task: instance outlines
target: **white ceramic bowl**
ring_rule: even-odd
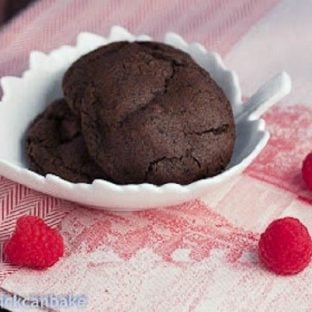
[[[152,40],[147,35],[135,36],[119,26],[113,26],[110,35],[106,38],[90,33],[79,33],[76,46],[63,46],[47,54],[35,51],[30,53],[30,67],[20,78],[14,77],[5,77],[1,79],[4,94],[0,106],[0,175],[39,191],[82,204],[104,209],[127,211],[158,207],[169,206],[210,194],[240,173],[250,164],[265,146],[269,138],[269,134],[265,127],[265,123],[261,116],[269,107],[291,91],[291,83],[287,73],[281,73],[265,84],[246,103],[242,103],[238,78],[234,72],[226,69],[219,55],[215,53],[207,52],[204,47],[197,43],[187,44],[178,34],[170,33],[165,34],[164,42],[190,54],[199,65],[206,69],[217,83],[223,89],[231,104],[234,112],[236,124],[236,141],[232,160],[224,172],[216,176],[196,181],[188,185],[182,185],[171,183],[160,186],[149,184],[127,185],[121,186],[102,180],[96,180],[91,184],[80,183],[74,184],[50,173],[45,177],[27,169],[23,140],[25,132],[34,117],[39,113],[53,100],[62,96],[61,83],[63,75],[72,62],[84,54],[100,46],[115,41],[126,40],[130,41],[139,40]]]

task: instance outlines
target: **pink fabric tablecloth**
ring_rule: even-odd
[[[106,35],[111,26],[117,24],[125,26],[135,33],[147,33],[160,40],[166,31],[176,31],[191,41],[199,41],[209,50],[217,51],[224,57],[227,66],[237,71],[245,97],[249,96],[265,81],[284,69],[291,75],[293,82],[293,93],[267,113],[265,117],[272,135],[269,144],[255,162],[240,176],[213,197],[204,198],[172,208],[120,214],[93,210],[35,192],[4,178],[0,178],[0,242],[4,242],[13,230],[17,216],[25,214],[40,215],[51,225],[59,228],[66,241],[66,256],[50,270],[40,271],[14,268],[3,262],[0,266],[1,290],[27,298],[32,295],[83,294],[89,299],[84,311],[312,311],[312,265],[299,275],[288,277],[279,277],[265,270],[258,261],[256,252],[258,237],[272,219],[288,215],[299,217],[312,233],[312,193],[306,190],[300,175],[301,163],[305,155],[312,150],[312,107],[310,103],[312,95],[312,37],[309,31],[312,26],[312,2],[287,0],[191,0],[42,0],[18,17],[0,32],[0,76],[19,75],[27,68],[29,52],[34,49],[48,51],[61,45],[73,43],[79,31],[90,31]],[[60,311],[77,311],[59,307]]]

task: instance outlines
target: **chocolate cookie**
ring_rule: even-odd
[[[94,178],[104,177],[102,170],[91,160],[88,154],[83,137],[80,132],[80,124],[78,120],[72,113],[65,101],[62,99],[54,102],[42,113],[36,118],[28,129],[26,141],[26,149],[29,162],[31,169],[43,175],[52,173],[72,182],[92,182]]]
[[[137,42],[133,43],[119,42],[98,49],[81,58],[70,67],[63,80],[64,93],[71,106],[81,116],[82,130],[89,153],[102,169],[109,180],[120,184],[149,182],[155,184],[163,184],[169,182],[184,184],[220,173],[230,161],[234,144],[235,132],[234,121],[230,103],[224,94],[207,72],[195,63],[188,54],[163,44],[152,42]]]
[[[64,97],[72,110],[75,113],[79,116],[80,114],[80,108],[81,102],[85,89],[92,79],[94,73],[95,67],[97,63],[100,58],[107,57],[117,51],[125,45],[127,45],[127,42],[117,42],[104,46],[97,50],[82,57],[69,68],[65,73],[63,80],[63,89]]]

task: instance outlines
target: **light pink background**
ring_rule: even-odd
[[[222,54],[228,67],[238,71],[245,97],[252,94],[263,82],[281,70],[286,70],[293,77],[293,93],[264,116],[272,135],[269,144],[255,162],[239,177],[213,197],[205,198],[172,208],[133,213],[117,214],[92,210],[40,194],[5,179],[0,179],[0,242],[4,242],[12,232],[17,217],[24,214],[41,215],[50,225],[59,227],[66,241],[66,256],[52,268],[42,272],[15,268],[3,263],[0,268],[1,286],[3,290],[26,297],[32,294],[87,294],[89,302],[85,311],[301,311],[312,311],[312,265],[295,277],[279,277],[266,271],[258,261],[256,250],[258,237],[272,219],[288,215],[300,218],[312,232],[312,193],[306,190],[300,175],[301,162],[305,155],[312,150],[312,107],[310,103],[312,95],[312,38],[310,31],[312,24],[312,2],[308,0],[297,1],[289,0],[235,0],[231,1],[205,0],[136,0],[132,1],[120,0],[42,0],[17,18],[0,32],[0,75],[20,75],[27,66],[29,52],[34,49],[46,51],[64,44],[73,43],[79,31],[91,31],[106,35],[113,24],[127,26],[134,33],[147,33],[160,40],[166,31],[176,31],[191,41],[199,41],[209,50],[214,50]]]

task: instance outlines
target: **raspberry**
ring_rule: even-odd
[[[64,248],[63,239],[57,231],[49,227],[41,218],[33,216],[23,216],[17,220],[15,231],[10,239],[7,243],[4,251],[6,260],[13,265],[23,266],[31,268],[42,269],[52,266],[63,254]]]
[[[261,235],[258,246],[259,256],[266,267],[277,274],[285,275],[296,274],[303,270],[310,262],[312,254],[312,243],[311,238],[307,229],[297,218],[287,217],[273,221]]]
[[[312,151],[311,153],[307,155],[303,162],[302,167],[302,173],[303,179],[305,182],[307,186],[311,191],[312,189]]]

